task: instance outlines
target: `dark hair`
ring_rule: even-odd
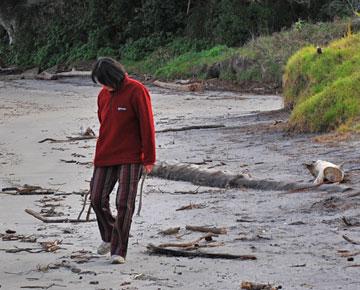
[[[116,90],[119,89],[125,77],[126,72],[124,68],[120,63],[113,59],[108,57],[100,57],[93,66],[91,77],[94,83],[98,83],[103,85],[108,86]]]

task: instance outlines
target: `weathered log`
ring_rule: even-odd
[[[341,167],[343,166],[341,165],[336,165],[332,163],[325,161],[321,160],[317,160],[317,161],[310,164],[305,164],[305,165],[313,176],[317,178],[315,179],[314,183],[317,184],[323,184],[325,180],[326,180],[333,183],[338,183],[344,180],[344,172]]]
[[[152,244],[148,244],[147,247],[149,253],[152,254],[171,256],[178,257],[196,257],[203,258],[224,259],[228,259],[249,260],[257,260],[256,256],[252,255],[236,255],[224,253],[209,253],[198,251],[194,252],[182,251],[180,250],[166,249],[159,247],[156,246]]]
[[[197,83],[183,84],[171,83],[163,82],[156,80],[152,83],[156,86],[163,88],[175,90],[184,91],[193,91],[191,92],[198,91],[202,91],[204,90],[204,86],[202,83],[196,82]]]
[[[186,225],[186,229],[192,231],[208,233],[219,234],[227,234],[227,229],[225,228],[221,228],[211,227],[213,228],[201,226],[196,226]]]
[[[190,182],[197,185],[204,186],[222,188],[250,188],[260,190],[268,190],[285,191],[314,188],[314,183],[309,183],[285,182],[262,179],[251,179],[246,176],[241,174],[227,173],[221,171],[217,171],[213,169],[202,169],[197,166],[182,163],[172,164],[164,162],[158,162],[154,167],[151,175],[157,177],[172,180],[178,180]],[[339,185],[329,184],[322,184],[318,189],[330,192],[343,192],[352,188]]]
[[[97,220],[93,219],[89,220],[71,219],[69,218],[59,219],[51,219],[44,217],[40,214],[30,209],[25,209],[25,212],[45,223],[74,223],[89,222],[93,222]]]

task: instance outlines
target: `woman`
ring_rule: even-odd
[[[144,169],[147,173],[151,173],[155,160],[155,131],[150,96],[144,85],[137,81],[128,77],[122,65],[118,62],[110,58],[100,58],[94,65],[92,72],[92,80],[103,87],[98,96],[98,116],[100,124],[99,136],[97,141],[94,162],[94,171],[91,186],[91,204],[96,214],[102,242],[98,249],[98,254],[105,254],[111,251],[111,264],[123,264],[127,253],[128,241],[132,218],[134,211],[138,182]],[[117,216],[113,218],[109,204],[109,196],[118,181],[116,200]]]

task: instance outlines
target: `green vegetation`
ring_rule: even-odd
[[[305,47],[292,56],[287,64],[284,76],[284,88],[285,102],[288,107],[294,107],[290,121],[290,127],[296,131],[307,132],[313,132],[328,131],[336,129],[343,125],[342,127],[355,128],[360,117],[360,34],[354,34],[333,42],[327,47],[323,48],[321,54],[317,53],[316,47],[312,46]]]
[[[239,48],[230,48],[224,45],[220,46],[212,47],[206,42],[201,43],[181,38],[179,38],[156,50],[140,60],[135,61],[127,55],[123,54],[122,60],[130,71],[138,73],[146,73],[162,79],[169,79],[194,77],[199,79],[206,78],[208,72],[212,67],[217,65],[219,70],[219,79],[230,80],[240,83],[245,82],[261,82],[265,84],[269,84],[275,87],[280,87],[285,64],[291,55],[301,48],[310,44],[317,45],[326,45],[332,40],[342,37],[347,33],[349,20],[345,20],[335,22],[311,24],[302,22],[296,22],[291,29],[272,34],[271,36],[262,36],[249,41],[243,46]],[[359,29],[355,25],[354,30]]]
[[[65,1],[59,0],[42,1],[31,6],[25,5],[25,0],[2,0],[0,4],[0,17],[10,10],[4,19],[9,19],[16,30],[12,36],[15,44],[9,46],[5,31],[0,29],[0,62],[25,66],[38,66],[43,69],[58,64],[70,64],[75,61],[84,60],[92,60],[101,55],[110,55],[128,63],[133,63],[142,60],[146,63],[141,65],[147,72],[157,72],[162,78],[180,74],[181,70],[171,69],[171,64],[165,64],[169,59],[176,66],[180,61],[172,60],[185,52],[184,61],[191,60],[193,54],[205,49],[212,49],[216,52],[218,46],[240,47],[250,39],[254,39],[261,35],[267,35],[291,27],[297,20],[297,29],[302,30],[305,25],[300,19],[311,21],[329,21],[336,17],[348,16],[353,14],[348,0],[298,0],[252,1],[224,0],[183,0],[175,1],[167,0],[119,1],[97,0],[69,0]],[[229,72],[222,73],[222,77],[228,77],[243,80],[256,78],[261,79],[263,72],[259,73],[259,68],[253,68],[240,75]],[[280,75],[278,67],[278,57],[266,59],[265,70]],[[188,65],[182,66],[188,75],[187,69],[194,70],[195,74],[203,75],[204,64],[222,59],[215,59],[210,51],[210,60],[197,63],[202,66],[201,70]],[[162,53],[166,54],[164,58],[160,57]],[[161,69],[160,65],[167,66]],[[208,52],[202,52],[205,56]]]

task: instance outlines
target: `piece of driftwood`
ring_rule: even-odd
[[[174,90],[185,91],[189,91],[193,92],[198,91],[202,91],[204,90],[204,86],[203,84],[198,82],[187,84],[169,83],[156,80],[152,83],[156,86],[163,88]]]
[[[166,162],[158,162],[154,167],[151,173],[152,176],[166,179],[180,181],[178,180],[190,182],[197,185],[204,186],[222,188],[250,188],[260,190],[269,190],[286,191],[307,188],[313,188],[315,184],[311,183],[283,182],[263,179],[252,179],[242,174],[226,173],[222,171],[218,171],[213,169],[203,169],[198,167],[198,166],[180,163],[171,164]],[[331,192],[343,192],[352,188],[344,186],[332,184],[324,184],[318,187],[321,190]]]
[[[341,236],[343,237],[343,239],[352,244],[356,245],[360,245],[360,241],[356,241],[350,238],[345,235]]]
[[[1,250],[6,252],[7,253],[17,253],[21,252],[34,253],[38,253],[45,252],[45,249],[41,248],[16,248],[18,247],[11,249],[0,249]]]
[[[283,288],[280,286],[276,287],[269,284],[261,284],[247,281],[243,281],[241,284],[241,289],[252,290],[277,290]]]
[[[360,255],[360,251],[352,252],[351,252],[347,250],[338,250],[339,255],[342,257],[353,257],[359,255]]]
[[[60,143],[76,141],[85,140],[95,139],[98,137],[94,136],[90,135],[91,136],[88,136],[70,137],[72,136],[65,137],[68,139],[60,139],[46,138],[39,141],[37,142],[40,143],[48,142],[53,143]]]
[[[186,205],[176,209],[176,211],[188,210],[195,209],[200,209],[205,207],[205,205],[203,204],[195,204],[191,203],[188,205]]]
[[[227,234],[227,229],[225,228],[208,227],[200,226],[196,226],[186,225],[186,229],[192,231],[208,233],[219,234]]]
[[[224,259],[228,259],[249,260],[257,260],[256,256],[252,255],[237,255],[222,253],[209,253],[198,251],[193,252],[178,250],[169,249],[158,247],[152,244],[148,244],[147,249],[150,254],[164,255],[168,256],[181,257],[196,257],[203,258]]]
[[[344,180],[344,175],[345,175],[341,165],[336,165],[327,161],[319,160],[315,161],[310,164],[305,164],[305,165],[313,176],[317,178],[315,179],[314,183],[317,184],[322,184],[325,182],[323,181],[328,181],[332,183],[338,183]]]
[[[58,287],[62,287],[66,288],[68,286],[59,284],[52,283],[52,284],[42,286],[38,285],[32,285],[22,286],[19,288],[24,289],[49,289],[54,286]]]
[[[174,132],[183,131],[193,130],[206,129],[210,129],[223,128],[226,126],[224,125],[221,124],[217,125],[197,125],[184,127],[176,128],[170,128],[161,130],[157,130],[156,133]]]
[[[39,186],[35,186],[26,184],[21,187],[12,187],[2,188],[2,192],[7,194],[16,195],[50,195],[54,194],[55,191],[50,189],[45,189]]]
[[[83,213],[86,207],[88,197],[90,193],[90,190],[85,194],[82,208],[77,218],[77,220],[80,220],[81,216]]]
[[[86,220],[75,219],[66,218],[58,219],[48,218],[44,217],[40,214],[30,209],[25,209],[25,212],[45,223],[74,223],[89,222],[93,222],[97,220],[93,219]]]
[[[180,227],[176,227],[172,228],[169,228],[165,230],[159,232],[159,234],[166,235],[171,235],[176,234],[180,231]]]
[[[141,211],[142,207],[143,192],[144,184],[145,181],[148,175],[148,174],[149,173],[145,172],[142,178],[140,187],[139,200],[137,212],[137,216],[140,216]]]
[[[216,237],[219,236],[211,233],[209,233],[195,240],[189,242],[177,243],[166,243],[158,245],[158,247],[163,248],[173,247],[184,248],[189,249],[198,247],[199,245],[198,243],[203,240],[210,241],[212,241],[212,237]]]

